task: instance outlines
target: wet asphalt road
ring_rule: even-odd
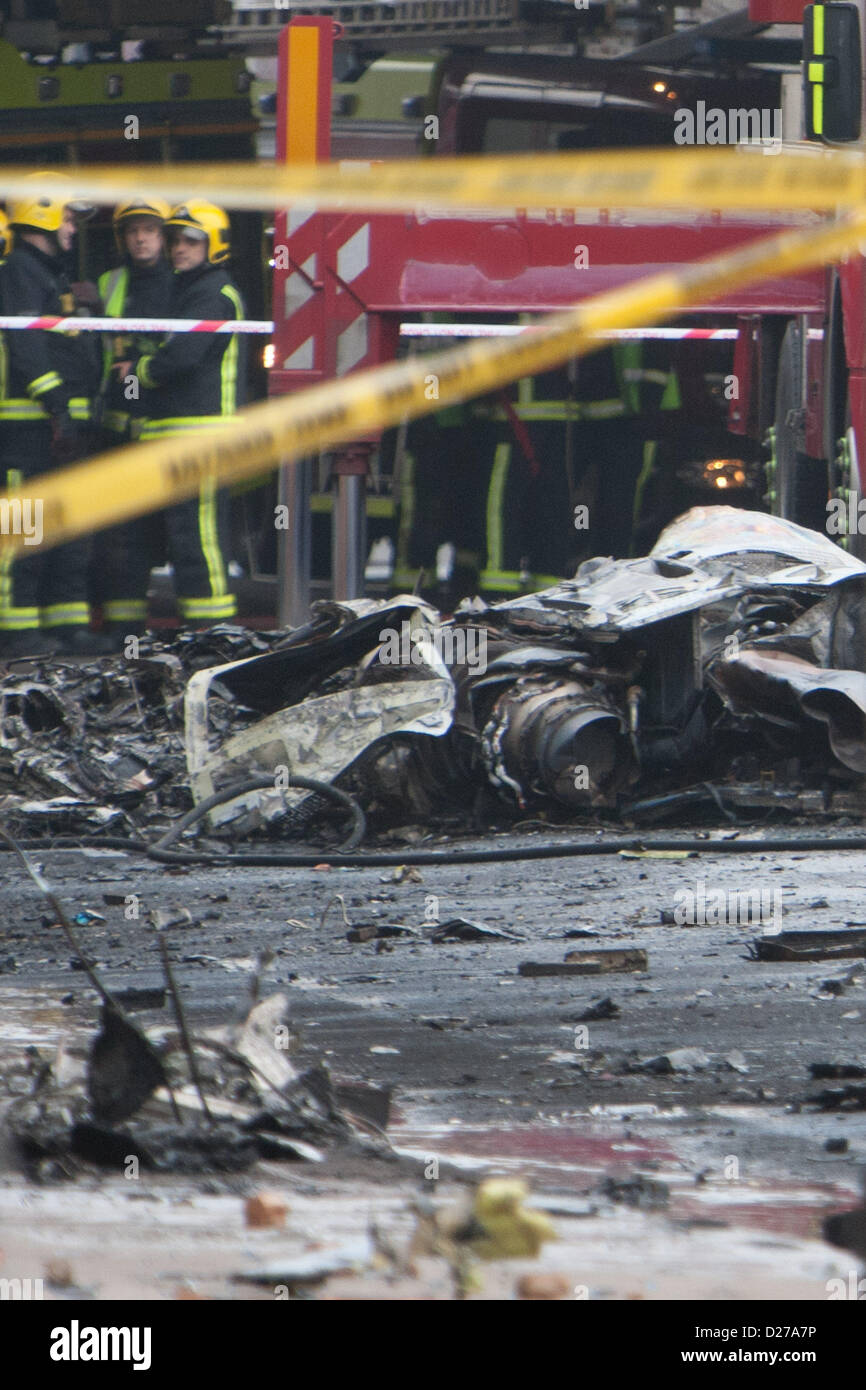
[[[711,846],[697,858],[665,859],[592,856],[497,864],[424,866],[416,882],[391,869],[171,869],[112,853],[49,852],[35,855],[70,913],[89,908],[107,921],[81,928],[81,940],[110,986],[153,986],[163,982],[149,912],[187,908],[194,921],[166,932],[193,1025],[217,1024],[245,1006],[252,960],[265,947],[275,952],[262,991],[285,990],[299,1037],[298,1064],[325,1059],[335,1074],[394,1086],[391,1143],[412,1151],[420,1168],[430,1155],[525,1172],[540,1189],[591,1193],[605,1173],[653,1172],[672,1182],[683,1212],[694,1218],[697,1198],[727,1209],[727,1220],[800,1237],[818,1237],[822,1212],[852,1205],[866,1148],[864,1110],[818,1110],[808,1099],[835,1082],[811,1080],[811,1063],[865,1063],[866,965],[858,976],[855,961],[784,963],[754,961],[746,947],[761,925],[660,925],[660,913],[683,901],[676,893],[760,890],[780,907],[785,930],[840,927],[863,919],[864,853],[713,854]],[[83,1037],[95,1020],[94,998],[37,891],[6,854],[0,862],[2,1072],[9,1079],[28,1041],[44,1047],[65,1033]],[[525,939],[436,944],[416,936],[350,944],[339,905],[328,900],[341,893],[350,924],[427,925],[461,915]],[[592,947],[641,947],[649,953],[646,972],[559,978],[524,978],[517,972],[521,961],[561,962],[566,951]],[[681,1048],[701,1049],[696,1068],[665,1075],[641,1069],[647,1059]],[[580,1024],[581,1016],[605,997],[618,1006],[618,1016]],[[133,920],[103,897],[135,894],[139,916]],[[854,975],[836,995],[822,988],[825,981]],[[139,1015],[145,1024],[170,1021],[165,1010]],[[538,844],[537,834],[493,842]]]

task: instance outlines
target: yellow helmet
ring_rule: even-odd
[[[9,228],[9,223],[5,212],[0,211],[0,258],[5,257],[12,248],[13,240],[13,235]]]
[[[22,199],[11,199],[8,204],[8,219],[11,227],[29,228],[50,233],[56,233],[62,225],[66,204],[65,200],[46,195],[37,195]]]
[[[125,221],[134,217],[153,217],[165,223],[170,215],[169,203],[157,198],[150,198],[137,195],[116,206],[112,218],[115,240],[119,251],[123,253],[124,247],[122,237],[123,229],[122,225]]]
[[[184,228],[203,233],[207,239],[207,260],[209,264],[214,265],[227,261],[231,253],[229,219],[222,209],[206,201],[194,199],[174,207],[165,224],[166,232],[171,228]]]
[[[64,212],[67,207],[81,217],[90,216],[95,210],[92,205],[55,194],[34,194],[28,197],[8,200],[8,222],[13,227],[22,227],[55,234],[62,225]],[[67,175],[53,171],[34,172],[26,177],[33,179],[51,178],[71,182]]]

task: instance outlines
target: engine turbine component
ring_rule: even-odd
[[[492,783],[513,796],[522,808],[532,796],[550,796],[569,808],[582,810],[614,806],[620,789],[636,780],[638,771],[624,718],[616,708],[603,697],[576,681],[548,681],[529,678],[512,683],[497,699],[481,734],[482,756]]]

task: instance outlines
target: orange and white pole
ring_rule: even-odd
[[[281,394],[320,382],[325,369],[324,312],[324,216],[296,208],[275,214],[273,293],[275,367],[269,378],[270,394]],[[334,40],[342,27],[329,18],[304,16],[294,19],[281,31],[278,50],[276,157],[278,164],[325,162],[330,158],[331,103]],[[301,626],[309,619],[312,558],[311,533],[312,459],[304,458],[281,464],[277,497],[287,524],[277,528],[278,620],[281,626]]]

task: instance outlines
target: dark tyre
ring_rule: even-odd
[[[769,492],[770,509],[773,514],[826,534],[828,486],[828,475],[825,461],[813,459],[803,452],[803,406],[802,393],[803,371],[803,343],[799,324],[791,321],[785,332],[780,352],[775,405],[775,467],[771,464],[769,470],[770,487]]]

